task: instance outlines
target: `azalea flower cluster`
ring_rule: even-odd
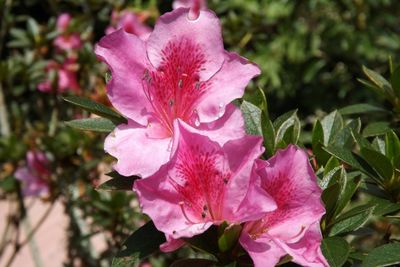
[[[153,221],[156,227],[166,235],[167,242],[160,247],[164,251],[172,251],[185,244],[184,240],[203,233],[212,226],[225,223],[243,226],[239,240],[240,244],[248,253],[256,266],[275,266],[283,256],[289,254],[294,262],[306,266],[329,266],[320,251],[321,235],[319,223],[325,210],[321,201],[321,192],[306,153],[295,146],[290,146],[266,161],[260,158],[264,151],[262,137],[246,135],[244,120],[240,110],[231,102],[243,96],[245,88],[254,77],[260,74],[258,66],[237,54],[224,50],[220,21],[213,12],[202,5],[190,8],[180,7],[160,17],[153,30],[146,38],[140,37],[121,28],[102,38],[95,48],[96,55],[109,66],[113,77],[107,84],[108,96],[113,106],[127,118],[127,123],[119,125],[105,140],[105,150],[117,159],[114,169],[124,176],[139,175],[142,179],[136,180],[133,190],[137,193],[142,209]]]
[[[81,90],[77,78],[77,72],[79,68],[77,61],[78,56],[76,51],[82,46],[82,42],[79,33],[71,32],[69,30],[72,18],[68,13],[63,13],[58,17],[56,26],[59,36],[55,38],[53,44],[56,50],[56,53],[65,55],[65,59],[64,62],[60,63],[54,60],[50,60],[45,70],[47,76],[45,80],[38,85],[38,90],[42,92],[49,93],[53,91],[53,87],[55,87],[57,93],[63,93],[69,90],[76,91],[74,92]],[[57,84],[53,85],[54,81],[55,79]],[[57,74],[56,79],[53,77]]]

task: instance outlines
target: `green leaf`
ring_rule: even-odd
[[[400,162],[397,162],[396,159],[398,159],[400,156],[400,141],[398,137],[394,132],[393,130],[390,130],[386,135],[385,141],[386,155],[391,161],[394,166],[400,169]]]
[[[330,156],[327,152],[322,149],[323,144],[325,143],[324,139],[324,135],[323,128],[321,122],[317,120],[314,125],[312,133],[312,151],[316,158],[317,163],[322,166],[326,164],[330,157]]]
[[[356,104],[354,105],[347,106],[345,107],[340,109],[339,112],[343,115],[366,114],[365,113],[387,112],[389,112],[383,108],[368,104]]]
[[[262,112],[261,116],[262,126],[263,139],[263,143],[266,149],[266,153],[268,157],[271,157],[275,152],[275,130],[273,126],[272,122],[266,112]]]
[[[352,133],[359,133],[361,128],[361,123],[360,119],[355,119],[357,120],[352,120],[341,130],[337,133],[333,140],[332,145],[343,147],[351,149],[352,148],[354,143],[354,139]]]
[[[334,139],[337,134],[343,127],[343,119],[340,114],[336,110],[324,117],[321,123],[323,129],[324,137],[324,145],[327,146],[331,143],[332,143]]]
[[[90,112],[109,119],[117,123],[118,124],[123,123],[127,123],[127,120],[119,114],[106,106],[100,103],[98,103],[89,99],[76,96],[67,96],[69,97],[64,97],[64,100],[70,103],[80,107]]]
[[[397,96],[400,97],[400,66],[399,66],[395,68],[395,69],[391,75],[391,84],[394,91]]]
[[[135,264],[141,263],[139,262],[153,253],[159,250],[159,246],[165,242],[166,242],[165,235],[161,232],[157,230],[152,221],[150,221],[140,228],[133,233],[123,244],[123,248],[117,255],[113,260],[112,265],[114,267],[119,267],[132,266]]]
[[[217,266],[217,262],[211,260],[205,259],[182,259],[176,261],[169,266],[172,267],[189,267],[187,266],[194,267],[212,267]]]
[[[355,177],[350,178],[350,174],[346,175],[348,176],[347,182],[341,193],[337,202],[337,206],[335,212],[335,216],[341,212],[347,205],[350,201],[353,195],[354,195],[361,183],[361,175],[358,171]]]
[[[321,246],[322,251],[330,266],[333,267],[341,267],[346,262],[350,252],[350,247],[349,245],[343,238],[339,237],[328,237],[323,240]]]
[[[362,156],[383,180],[389,180],[392,178],[393,174],[393,167],[389,159],[385,156],[377,151],[366,148],[361,148],[361,154]]]
[[[378,87],[387,90],[386,88],[391,88],[391,84],[383,77],[378,73],[372,70],[367,68],[368,67],[363,66],[363,71],[370,81],[376,85]]]
[[[347,233],[358,229],[362,226],[368,221],[371,216],[375,206],[365,205],[354,208],[335,219],[330,231],[330,236],[334,236],[340,234]]]
[[[95,189],[99,190],[103,190],[108,191],[117,190],[132,191],[135,180],[140,179],[140,177],[136,176],[132,176],[126,177],[121,175],[114,171],[106,175],[113,177],[115,177],[107,181],[100,185]]]
[[[90,118],[86,119],[81,119],[69,121],[65,122],[68,126],[82,130],[84,130],[102,132],[108,133],[113,131],[116,126],[113,122],[107,119],[103,118]]]
[[[390,244],[386,244],[382,246],[373,249],[365,258],[362,264],[363,267],[372,267],[389,266],[393,266],[400,263],[400,243],[392,243]]]
[[[261,121],[261,109],[251,103],[246,101],[243,101],[242,105],[240,107],[241,110],[245,121],[246,129],[247,134],[253,135],[257,135],[262,136]]]
[[[290,111],[284,114],[276,119],[273,124],[275,131],[275,144],[280,148],[284,148],[287,144],[291,143],[296,144],[299,138],[301,125],[299,120],[297,116],[297,110],[293,110],[295,111]]]
[[[353,153],[349,150],[338,147],[325,147],[324,150],[356,169],[359,170],[364,173],[370,177],[375,179],[376,181],[379,177],[378,174],[372,168],[364,159],[357,155]]]
[[[184,239],[191,247],[195,249],[212,255],[216,255],[219,253],[218,240],[218,228],[215,226],[211,226],[207,231],[200,235],[195,236],[191,238],[184,238]]]
[[[237,241],[241,233],[242,227],[241,225],[231,225],[227,227],[224,230],[223,234],[219,237],[218,242],[219,250],[222,252],[227,252],[237,244]]]
[[[390,131],[391,129],[388,122],[373,122],[375,123],[371,123],[366,126],[363,131],[363,135],[364,137],[368,137],[380,135],[383,135]]]
[[[373,213],[374,215],[379,217],[396,212],[400,211],[400,203],[394,203],[386,199],[384,199],[376,197],[371,197],[371,198],[368,204],[374,205],[376,206]]]

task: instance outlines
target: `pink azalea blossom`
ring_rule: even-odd
[[[169,243],[163,250],[170,250],[181,245],[176,239],[183,237],[191,237],[202,233],[214,224],[218,225],[225,221],[231,224],[239,224],[246,221],[259,219],[268,212],[276,208],[275,202],[260,186],[260,177],[253,172],[254,161],[263,153],[262,137],[252,136],[247,136],[227,142],[222,148],[217,142],[212,141],[206,136],[197,133],[194,129],[178,119],[174,125],[176,132],[174,144],[174,153],[173,158],[151,177],[135,181],[134,189],[137,193],[144,213],[148,214],[158,229],[166,234]]]
[[[50,61],[46,67],[46,71],[48,75],[52,72],[57,72],[57,93],[63,93],[67,91],[67,90],[78,91],[81,89],[77,80],[76,72],[78,67],[75,59],[70,58],[65,60],[65,62],[61,65],[54,61]],[[39,91],[48,93],[52,91],[52,82],[48,77],[45,81],[41,82],[38,86]]]
[[[292,257],[294,262],[304,266],[317,267],[329,266],[321,252],[320,246],[322,237],[319,226],[319,222],[325,210],[320,198],[322,192],[317,183],[317,179],[308,160],[307,154],[294,146],[290,146],[286,149],[279,152],[267,162],[258,162],[258,168],[257,172],[261,177],[262,181],[261,186],[277,202],[277,209],[269,213],[260,220],[246,223],[239,241],[251,257],[256,267],[265,267],[274,266],[279,262],[280,258],[288,254]]]
[[[144,40],[148,39],[149,36],[152,30],[151,28],[143,24],[135,13],[130,11],[124,11],[118,14],[116,11],[113,11],[112,18],[112,20],[116,26],[117,27],[109,26],[106,30],[106,34],[109,34],[121,28],[125,30],[126,32],[137,35],[140,39]]]
[[[210,11],[201,11],[198,19],[194,21],[188,20],[188,9],[178,9],[160,17],[148,39],[144,41],[133,35],[119,30],[104,37],[97,45],[95,51],[99,58],[108,64],[112,73],[112,80],[107,84],[109,98],[114,107],[129,119],[128,125],[121,125],[106,139],[105,150],[118,159],[115,169],[123,175],[139,175],[145,177],[154,173],[163,164],[169,160],[171,152],[171,141],[174,134],[174,121],[178,118],[192,126],[204,131],[214,131],[215,141],[223,143],[234,137],[238,138],[244,135],[243,120],[237,108],[228,104],[233,100],[242,96],[246,86],[252,78],[260,73],[259,67],[236,54],[224,50],[219,19]],[[211,125],[205,124],[215,122]]]
[[[50,175],[49,165],[49,161],[46,156],[43,152],[39,151],[32,150],[27,152],[27,166],[18,168],[15,173],[14,176],[23,183],[23,192],[24,196],[40,196],[47,195],[49,191],[48,185],[46,180]]]
[[[67,13],[63,13],[58,17],[57,22],[57,29],[60,34],[54,41],[54,46],[58,49],[62,51],[67,51],[75,49],[79,49],[82,45],[81,39],[79,33],[72,33],[68,32],[68,28],[70,24],[71,20],[71,16]]]
[[[202,8],[203,10],[207,8],[206,1],[207,0],[175,0],[173,3],[173,9],[182,8],[190,8],[189,14],[189,18],[193,20],[197,19],[199,15],[199,12]]]

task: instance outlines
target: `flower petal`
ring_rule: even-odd
[[[192,224],[187,220],[179,205],[181,198],[177,191],[168,181],[168,172],[170,167],[166,164],[160,168],[160,170],[152,176],[145,179],[137,180],[135,181],[134,188],[138,196],[143,212],[147,214],[153,221],[157,229],[163,232],[172,239],[178,239],[182,237],[191,237],[207,230],[213,223]]]
[[[275,200],[278,206],[277,210],[267,214],[264,219],[266,222],[265,226],[268,230],[268,235],[286,242],[297,242],[304,234],[306,229],[315,222],[319,221],[325,211],[321,198],[322,191],[317,184],[317,179],[308,160],[307,153],[292,145],[284,150],[278,151],[276,155],[268,160],[269,166],[259,171],[262,181],[262,186]]]
[[[145,72],[149,65],[146,55],[146,50],[145,43],[136,36],[128,33],[121,29],[102,38],[96,46],[95,51],[96,55],[109,66],[112,73],[112,79],[107,83],[108,96],[113,106],[124,115],[133,120],[146,126],[147,120],[146,116],[148,111],[151,111],[149,102],[143,90],[142,83],[142,79]]]
[[[106,152],[115,157],[118,161],[114,167],[116,171],[125,176],[138,175],[142,177],[147,177],[155,172],[170,159],[170,148],[172,140],[162,135],[162,131],[157,123],[152,123],[150,127],[145,127],[140,125],[133,121],[128,121],[128,124],[120,124],[112,133],[108,135],[105,141],[104,148]]]
[[[278,240],[276,240],[285,251],[293,258],[293,262],[297,263],[303,266],[316,267],[325,267],[329,266],[325,258],[322,253],[320,246],[321,245],[322,235],[320,230],[320,226],[318,222],[316,222],[307,230],[302,238],[298,242],[291,244],[286,244]]]
[[[220,69],[224,61],[224,50],[220,23],[218,18],[213,12],[206,10],[200,11],[199,18],[193,21],[188,18],[189,9],[185,9],[181,8],[165,14],[160,17],[156,24],[154,29],[147,42],[147,48],[148,58],[155,68],[158,68],[163,60],[163,55],[167,47],[172,44],[176,45],[180,43],[184,40],[189,40],[196,45],[197,52],[203,56],[205,61],[202,65],[202,69],[199,73],[200,81],[206,81]]]
[[[184,241],[181,239],[175,239],[169,236],[166,236],[167,241],[164,243],[160,245],[160,250],[165,253],[172,252],[180,248],[185,245],[185,241]]]
[[[213,122],[209,123],[203,123],[199,125],[195,131],[203,135],[207,136],[212,140],[218,142],[222,147],[227,141],[241,138],[246,135],[243,116],[239,108],[238,108],[233,104],[229,104],[226,109],[225,114],[219,119]]]
[[[273,267],[281,260],[279,259],[287,253],[275,243],[272,239],[267,236],[260,237],[255,240],[250,237],[245,231],[243,231],[239,240],[244,249],[246,250],[252,259],[255,267]]]
[[[247,86],[251,79],[260,74],[260,70],[258,66],[253,63],[251,63],[246,59],[234,53],[225,53],[225,61],[219,72],[209,80],[208,89],[202,97],[197,107],[197,111],[201,122],[210,122],[220,117],[224,114],[226,105],[234,100],[243,96],[246,85]]]
[[[255,166],[255,160],[261,156],[264,150],[261,137],[249,135],[239,139],[230,141],[225,144],[223,148],[228,158],[229,166],[230,170],[234,173],[230,180],[225,196],[225,202],[230,204],[225,206],[225,217],[231,222],[242,222],[250,220],[258,220],[268,212],[276,209],[276,205],[274,201],[260,186],[260,177],[252,170]]]

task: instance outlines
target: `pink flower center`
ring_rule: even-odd
[[[169,177],[171,183],[180,194],[183,200],[180,203],[182,211],[189,222],[196,223],[210,221],[218,221],[222,220],[222,215],[223,200],[226,184],[228,184],[231,174],[224,165],[225,160],[224,155],[216,151],[204,151],[197,145],[195,146],[190,146],[186,149],[180,149],[179,152],[174,177]]]
[[[190,124],[197,123],[195,105],[207,88],[207,83],[199,80],[199,72],[205,62],[205,57],[200,47],[188,39],[182,39],[181,41],[170,41],[162,51],[162,61],[159,67],[154,71],[145,70],[143,81],[143,87],[146,95],[153,108],[156,117],[159,121],[168,131],[171,136],[173,132],[173,121],[178,118]]]

